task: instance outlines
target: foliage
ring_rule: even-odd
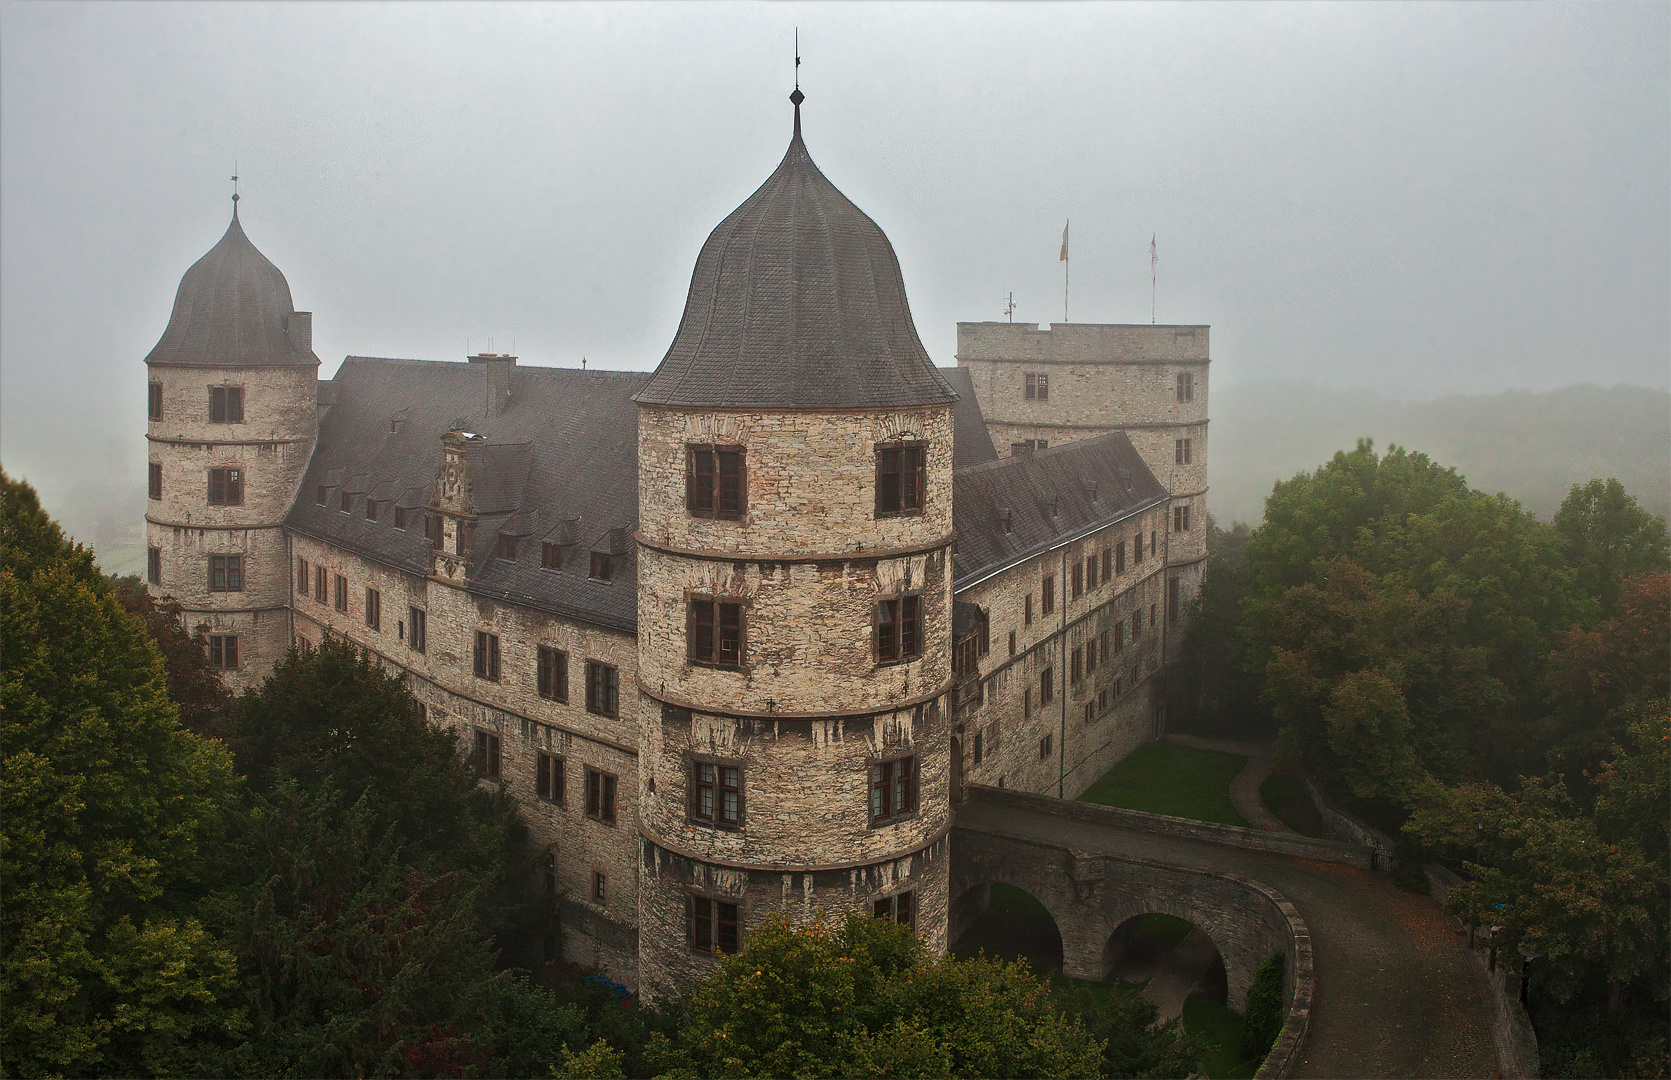
[[[225,751],[182,730],[167,692],[162,659],[140,620],[124,613],[86,548],[69,540],[43,511],[33,489],[0,473],[0,707],[5,759],[0,785],[0,868],[5,880],[0,996],[5,1002],[2,1050],[8,1073],[28,1075],[179,1072],[191,1041],[207,1035],[233,1036],[240,1028],[240,1012],[227,1002],[234,959],[196,917],[196,898],[208,876],[207,858],[234,794],[234,778]]]
[[[1053,977],[1049,984],[1053,1001],[1063,1013],[1079,1016],[1093,1039],[1102,1044],[1101,1076],[1140,1078],[1181,1077],[1192,1075],[1207,1049],[1203,1039],[1185,1034],[1179,1019],[1160,1020],[1158,1006],[1143,994],[1139,986],[1114,980],[1098,984]]]
[[[1261,698],[1261,680],[1248,670],[1245,636],[1240,633],[1243,600],[1248,588],[1245,548],[1250,533],[1247,524],[1238,522],[1227,532],[1209,515],[1207,522],[1207,561],[1200,593],[1193,603],[1179,657],[1168,673],[1169,715],[1173,729],[1237,736],[1262,734],[1272,726],[1271,712]]]
[[[1202,1041],[1206,1049],[1200,1059],[1201,1070],[1194,1075],[1204,1075],[1215,1080],[1246,1080],[1257,1075],[1261,1061],[1245,1059],[1240,1050],[1246,1025],[1243,1015],[1232,1010],[1215,996],[1198,991],[1187,995],[1183,1005],[1181,1019],[1185,1030]]]
[[[1243,1058],[1252,1061],[1262,1061],[1269,1053],[1284,1025],[1284,988],[1285,954],[1278,952],[1269,957],[1257,970],[1246,997],[1245,1024],[1240,1050]]]
[[[1585,592],[1597,599],[1604,616],[1618,613],[1621,580],[1638,574],[1671,572],[1671,542],[1664,519],[1643,510],[1616,479],[1594,479],[1584,486],[1575,485],[1554,518],[1553,525],[1565,544],[1568,561],[1576,569],[1578,582]]]
[[[1267,777],[1260,787],[1260,801],[1275,816],[1295,832],[1311,837],[1326,838],[1328,833],[1322,818],[1309,793],[1301,781],[1292,773],[1277,771]]]
[[[1080,1022],[1053,1009],[1048,991],[1024,965],[985,959],[930,958],[912,933],[889,922],[854,914],[837,926],[818,920],[793,926],[780,916],[753,930],[744,954],[718,958],[714,970],[691,994],[688,1018],[673,1039],[654,1036],[651,1057],[666,1076],[994,1076],[1015,1077],[1095,1075],[1101,1063],[1101,1048]]]
[[[166,674],[168,695],[178,708],[180,722],[187,730],[204,737],[222,739],[234,697],[208,661],[206,636],[202,631],[189,636],[180,624],[181,606],[170,597],[154,598],[136,575],[113,579],[116,600],[125,611],[140,618],[161,652]]]

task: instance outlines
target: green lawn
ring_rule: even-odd
[[[1079,796],[1080,801],[1248,828],[1249,824],[1235,809],[1228,794],[1230,780],[1246,765],[1246,757],[1223,752],[1197,749],[1158,741],[1141,746]]]
[[[1291,829],[1306,836],[1326,838],[1327,832],[1315,806],[1300,780],[1288,773],[1274,772],[1260,786],[1260,797],[1267,809]]]
[[[1210,1045],[1201,1062],[1210,1080],[1245,1080],[1254,1076],[1262,1062],[1249,1062],[1241,1057],[1240,1050],[1244,1024],[1244,1015],[1232,1011],[1213,998],[1197,993],[1186,998],[1182,1015],[1184,1029],[1188,1033],[1202,1036]]]

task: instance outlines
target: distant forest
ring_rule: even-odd
[[[1215,387],[1210,404],[1209,509],[1224,528],[1238,520],[1257,525],[1274,482],[1317,467],[1339,450],[1351,451],[1359,437],[1372,438],[1379,451],[1393,444],[1421,450],[1435,460],[1456,468],[1474,489],[1506,493],[1542,520],[1550,520],[1572,486],[1595,478],[1616,477],[1645,510],[1663,517],[1671,516],[1671,393],[1639,387],[1575,386],[1547,392],[1512,391],[1491,395],[1454,395],[1430,401],[1394,400],[1365,391],[1333,390],[1296,383],[1269,382]]]

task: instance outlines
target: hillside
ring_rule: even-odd
[[[1373,438],[1378,449],[1393,443],[1422,451],[1443,464],[1456,467],[1474,488],[1510,494],[1542,519],[1551,518],[1572,485],[1597,477],[1617,477],[1645,508],[1662,516],[1671,515],[1671,393],[1639,387],[1574,386],[1547,392],[1512,391],[1491,395],[1455,395],[1432,401],[1399,401],[1360,391],[1329,390],[1299,384],[1271,382],[1215,387],[1211,405],[1209,510],[1221,521],[1259,521],[1273,482],[1316,467],[1363,436]]]

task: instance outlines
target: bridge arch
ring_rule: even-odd
[[[1060,908],[1060,896],[1040,897],[1038,883],[1013,880],[994,880],[967,885],[952,901],[948,942],[959,955],[971,955],[978,950],[1007,958],[1025,957],[1036,972],[1060,972],[1063,968],[1062,920],[1071,914]]]

